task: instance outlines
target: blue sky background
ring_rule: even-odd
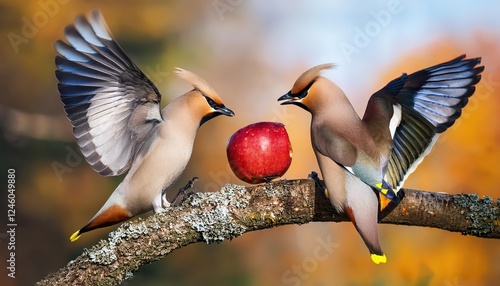
[[[377,72],[387,68],[408,54],[414,53],[423,47],[446,37],[458,43],[471,44],[471,33],[479,31],[486,33],[499,34],[498,4],[494,1],[407,1],[348,1],[234,1],[242,3],[233,10],[225,12],[223,21],[209,21],[203,31],[210,31],[209,35],[221,35],[213,43],[216,51],[221,48],[221,53],[227,53],[227,46],[231,44],[236,51],[241,46],[251,46],[260,50],[264,61],[272,62],[277,74],[300,63],[307,67],[326,62],[332,62],[338,65],[337,69],[325,74],[332,78],[353,98],[370,96],[377,78]],[[367,45],[362,47],[356,44],[356,39],[359,35],[362,30],[367,39]],[[348,45],[357,49],[350,57],[341,49]],[[384,15],[384,20],[377,19],[374,15]],[[258,46],[251,45],[256,39],[260,40]],[[390,7],[397,7],[396,13],[392,13]],[[219,15],[214,11],[213,18]]]

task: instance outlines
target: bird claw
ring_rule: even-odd
[[[317,172],[313,171],[308,176],[308,178],[314,180],[315,184],[315,187],[321,189],[319,190],[323,191],[326,197],[329,198],[329,195],[326,186],[322,183],[321,182],[318,176]]]
[[[197,177],[193,177],[185,186],[181,188],[173,199],[171,204],[177,206],[181,204],[188,198],[195,193],[194,186],[194,184],[200,179]],[[176,201],[178,200],[181,195],[183,199],[178,202]]]
[[[193,188],[195,183],[199,180],[198,177],[195,177],[188,181],[188,182],[185,186],[181,188],[171,202],[167,198],[167,189],[162,190],[161,194],[154,199],[153,204],[153,209],[155,213],[162,213],[166,211],[173,206],[177,206],[181,204],[189,197],[195,193]],[[178,203],[177,201],[182,194],[182,198]]]
[[[272,177],[265,177],[264,179],[265,183],[271,183],[272,180],[278,177],[274,176]]]

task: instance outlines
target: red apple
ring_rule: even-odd
[[[229,139],[227,146],[227,155],[230,166],[235,175],[240,179],[249,183],[256,184],[269,181],[275,178],[282,176],[288,169],[291,163],[292,155],[292,149],[288,134],[283,124],[274,122],[259,122],[247,126],[234,133]]]

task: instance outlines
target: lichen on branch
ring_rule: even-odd
[[[123,224],[106,239],[101,241],[62,268],[37,283],[38,285],[116,285],[130,278],[143,265],[159,260],[175,250],[196,242],[214,243],[232,239],[250,231],[265,229],[290,224],[303,224],[315,221],[334,222],[349,221],[346,216],[336,212],[322,191],[315,188],[315,181],[308,179],[289,181],[285,180],[249,187],[229,184],[212,193],[197,193],[187,198],[181,205],[161,214],[155,214],[145,219],[138,218]],[[379,219],[381,223],[432,227],[468,235],[490,238],[500,238],[500,200],[494,201],[488,197],[480,198],[476,195],[462,194],[454,195],[404,189],[404,197],[399,205],[393,205],[390,210],[380,214]]]

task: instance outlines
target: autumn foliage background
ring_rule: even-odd
[[[115,228],[111,227],[87,233],[75,243],[69,243],[69,236],[91,218],[123,178],[102,178],[74,153],[79,154],[56,89],[53,42],[62,37],[64,27],[73,21],[75,16],[96,8],[101,9],[114,36],[131,58],[156,84],[163,94],[163,105],[191,88],[170,73],[176,65],[191,70],[205,78],[217,90],[227,106],[235,111],[236,117],[214,119],[200,128],[190,165],[173,189],[177,189],[193,176],[200,176],[197,191],[214,191],[227,182],[243,184],[231,173],[225,157],[225,144],[231,134],[245,125],[259,121],[278,121],[286,124],[294,149],[294,158],[286,179],[304,178],[313,170],[319,171],[309,142],[309,114],[295,107],[280,107],[275,99],[289,90],[299,74],[316,64],[334,62],[337,68],[324,74],[343,88],[361,115],[370,95],[403,72],[409,73],[453,58],[466,52],[469,57],[481,57],[486,70],[475,94],[454,127],[441,136],[433,151],[408,180],[405,187],[438,192],[479,194],[500,198],[499,178],[500,140],[500,23],[497,15],[500,8],[496,1],[470,2],[439,1],[411,3],[404,1],[375,1],[352,4],[341,2],[313,1],[98,1],[60,0],[18,1],[0,0],[0,86],[0,176],[5,178],[1,184],[5,188],[8,168],[15,168],[17,176],[16,209],[16,280],[8,278],[6,270],[6,191],[0,201],[0,285],[29,285],[63,266]],[[312,223],[249,233],[237,239],[213,245],[195,244],[176,251],[163,260],[144,267],[125,285],[294,285],[289,278],[294,277],[304,285],[493,285],[500,281],[500,241],[465,236],[440,230],[405,226],[380,225],[381,240],[389,261],[384,265],[374,265],[353,226],[348,223]],[[320,240],[332,240],[338,247],[325,259],[319,260],[314,256]],[[38,21],[34,35],[23,35],[24,19]],[[25,39],[21,42],[12,41],[13,34]],[[298,267],[303,270],[300,276],[291,272]]]

